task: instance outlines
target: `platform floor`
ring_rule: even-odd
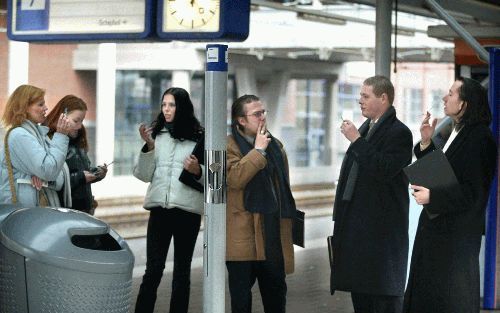
[[[296,262],[295,273],[287,276],[288,291],[287,296],[287,313],[354,313],[349,293],[337,291],[333,297],[329,292],[329,263],[327,254],[326,237],[331,232],[332,224],[329,208],[308,213],[306,221],[306,248],[296,248],[295,252]],[[195,313],[203,313],[202,256],[202,232],[199,233],[192,266],[190,312]],[[127,240],[136,257],[136,266],[134,270],[132,308],[133,309],[144,270],[145,258],[145,238]],[[169,253],[165,272],[158,293],[158,299],[156,305],[155,313],[167,313],[169,308],[172,267],[172,257]],[[264,313],[257,283],[253,290],[253,313]],[[228,288],[226,283],[226,312],[230,313],[230,309]],[[500,313],[500,309],[493,311],[480,311],[483,312],[493,312]]]

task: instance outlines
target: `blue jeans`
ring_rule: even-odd
[[[172,290],[170,302],[170,313],[187,313],[189,304],[191,263],[197,237],[199,232],[201,220],[201,216],[197,214],[188,212],[177,208],[170,209],[160,208],[151,209],[147,233],[147,260],[145,273],[140,287],[135,309],[135,313],[153,313],[157,295],[157,290],[161,280],[172,236],[174,239],[174,264],[172,286]]]

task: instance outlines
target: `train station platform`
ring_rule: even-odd
[[[136,238],[145,236],[149,212],[141,207],[145,197],[125,197],[98,199],[99,205],[94,213],[96,217],[106,222],[124,238]],[[312,184],[292,186],[292,192],[295,200],[298,207],[311,209],[309,216],[312,214],[319,214],[317,209],[334,205],[333,204],[335,193],[335,189],[333,184],[323,183],[318,184]]]
[[[287,313],[354,313],[349,292],[336,292],[332,297],[329,292],[329,278],[330,272],[327,252],[326,237],[332,232],[331,207],[305,209],[306,221],[305,248],[295,247],[295,272],[287,277]],[[202,251],[203,233],[200,232],[198,238],[192,263],[190,307],[188,312],[197,313],[203,312],[203,268]],[[145,238],[135,238],[127,240],[136,258],[133,279],[132,312],[145,268]],[[155,313],[164,313],[169,311],[173,262],[173,253],[169,253],[163,278],[158,291]],[[257,283],[253,289],[253,313],[260,313],[264,312]],[[226,308],[225,312],[230,313],[230,298],[226,280],[226,294],[225,298]],[[481,311],[482,313],[491,312],[500,313],[500,309],[493,311]]]

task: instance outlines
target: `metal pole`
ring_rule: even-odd
[[[392,10],[392,0],[376,0],[376,26],[375,31],[376,35],[375,52],[375,71],[376,75],[382,75],[390,78],[391,50],[391,38],[392,28],[391,24]]]
[[[478,57],[487,63],[489,63],[489,55],[486,49],[484,49],[478,41],[468,32],[449,14],[434,0],[424,0],[427,5],[441,18],[445,21],[448,25],[452,29],[467,42],[478,55]]]
[[[500,237],[500,215],[498,209],[498,204],[499,180],[500,172],[497,172],[492,183],[486,215],[485,246],[484,285],[483,309],[495,309],[500,307],[500,296],[497,291],[500,285],[500,267],[499,263],[500,257],[500,251],[498,244]],[[492,48],[490,51],[490,80],[489,99],[493,120],[491,125],[491,129],[495,137],[497,144],[500,142],[500,112],[499,108],[500,104],[500,91],[498,86],[500,86],[500,48]]]
[[[204,255],[203,313],[223,313],[225,309],[225,267],[226,233],[226,154],[227,132],[226,124],[227,118],[226,104],[227,100],[227,93],[228,45],[206,45],[205,98],[205,163],[206,167],[205,184],[205,209],[204,220],[205,224],[204,239]]]

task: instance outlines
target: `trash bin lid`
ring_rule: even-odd
[[[133,269],[134,257],[126,242],[104,222],[85,213],[69,209],[55,208],[37,208],[22,208],[10,214],[0,225],[0,243],[9,249],[27,258],[40,262],[65,268],[96,273],[127,273]]]
[[[8,215],[21,207],[19,204],[0,204],[0,225],[3,221]]]

